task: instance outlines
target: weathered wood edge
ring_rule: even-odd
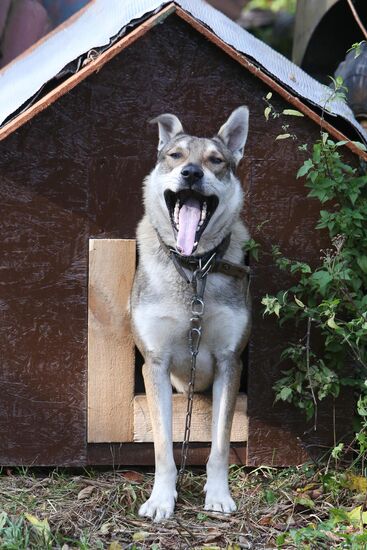
[[[127,309],[136,267],[136,239],[89,239],[88,313],[88,396],[87,441],[96,443],[101,442],[133,442],[133,409],[135,374],[135,348]]]
[[[152,443],[126,443],[124,444],[88,444],[87,449],[87,465],[101,466],[105,465],[120,466],[154,466],[154,447]],[[187,464],[193,466],[205,466],[210,452],[210,443],[204,444],[192,443],[190,446]],[[246,459],[247,449],[246,444],[232,443],[230,449],[229,464],[246,465]],[[174,444],[174,457],[177,465],[180,465],[181,453],[181,444]]]

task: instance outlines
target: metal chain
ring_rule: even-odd
[[[205,264],[203,267],[200,261],[198,268],[194,271],[191,282],[193,290],[193,296],[191,302],[191,308],[190,327],[188,335],[189,348],[191,357],[191,365],[190,378],[188,388],[184,435],[181,452],[181,461],[177,481],[177,493],[179,494],[182,485],[183,477],[186,465],[190,438],[193,403],[195,385],[196,365],[196,361],[199,350],[202,333],[202,321],[205,309],[204,294],[207,276],[214,264],[216,254],[214,253]]]

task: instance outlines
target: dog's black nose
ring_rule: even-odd
[[[203,171],[199,165],[193,163],[189,163],[181,170],[181,174],[184,180],[190,185],[191,185],[202,179],[204,175]]]

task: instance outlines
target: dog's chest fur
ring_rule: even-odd
[[[140,255],[140,261],[136,276],[131,300],[132,322],[135,341],[143,355],[157,356],[170,369],[172,383],[178,391],[186,391],[190,373],[190,356],[188,339],[191,311],[192,287],[181,278],[168,256],[159,246],[158,238],[146,215],[141,222],[138,229],[138,243]],[[203,331],[197,363],[196,388],[200,392],[212,384],[216,359],[230,352],[237,354],[241,352],[249,327],[249,308],[247,302],[247,279],[237,279],[223,275],[213,273],[208,275],[205,292],[205,310],[203,320]],[[237,221],[233,227],[230,245],[225,255],[226,259],[238,263],[243,263],[243,244],[249,237],[243,222]]]

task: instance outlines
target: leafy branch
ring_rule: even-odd
[[[276,315],[282,325],[290,321],[305,329],[305,336],[298,342],[292,343],[283,351],[282,359],[290,361],[294,365],[283,373],[282,378],[275,384],[276,400],[288,401],[304,411],[309,419],[314,416],[316,424],[317,402],[329,396],[338,397],[342,386],[353,386],[361,396],[367,395],[366,380],[367,374],[367,176],[345,162],[340,152],[344,142],[335,142],[323,131],[320,139],[313,147],[312,157],[304,162],[297,174],[297,178],[306,178],[306,186],[310,189],[308,197],[319,200],[321,207],[317,229],[329,231],[331,247],[321,251],[320,264],[313,269],[309,264],[285,258],[278,247],[273,247],[273,257],[278,268],[293,274],[297,281],[290,289],[280,291],[274,296],[265,296],[262,301],[265,308],[264,315]],[[318,347],[312,343],[321,341],[322,345]]]

